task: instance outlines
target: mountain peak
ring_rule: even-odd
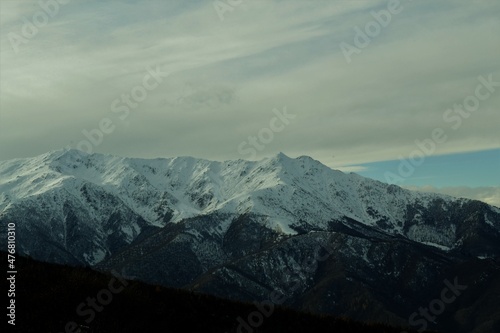
[[[289,161],[293,159],[291,158],[282,152],[278,152],[278,153],[268,158],[268,159],[282,162],[287,161]]]

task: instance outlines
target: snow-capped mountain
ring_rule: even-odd
[[[35,157],[0,162],[0,225],[16,222],[19,253],[50,262],[93,266],[102,270],[116,269],[131,277],[158,284],[187,288],[243,300],[268,299],[270,291],[277,291],[287,295],[286,304],[314,311],[339,313],[362,319],[376,319],[404,325],[408,323],[405,316],[415,310],[414,306],[440,287],[449,274],[463,270],[464,263],[487,267],[494,272],[482,277],[481,284],[498,275],[496,260],[500,254],[500,209],[481,202],[435,194],[414,192],[352,174],[344,174],[305,156],[293,159],[281,154],[255,162],[241,160],[220,162],[184,157],[146,160],[85,153],[75,150],[60,150]],[[302,263],[317,255],[318,244],[322,244],[326,259],[317,261],[313,269],[305,270]],[[3,228],[0,243],[5,244],[5,228]],[[473,279],[470,271],[462,277]]]

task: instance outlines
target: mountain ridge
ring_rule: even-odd
[[[252,213],[269,217],[268,224],[286,234],[297,234],[295,227],[326,230],[331,219],[345,217],[384,231],[405,236],[410,235],[401,222],[404,218],[402,209],[410,202],[416,202],[424,208],[434,201],[438,200],[448,203],[452,201],[463,205],[474,201],[429,193],[414,192],[366,178],[353,173],[347,174],[334,170],[307,156],[303,156],[293,159],[282,153],[259,161],[230,160],[221,162],[185,157],[146,159],[127,158],[98,154],[89,154],[76,150],[58,150],[32,158],[0,162],[0,214],[4,214],[19,201],[25,201],[52,193],[59,198],[49,210],[56,211],[62,206],[62,202],[74,201],[73,206],[86,206],[92,193],[105,197],[113,197],[112,201],[123,206],[123,210],[132,212],[143,221],[123,228],[130,241],[138,235],[143,226],[163,227],[170,222],[176,223],[184,219],[215,213],[245,214]],[[435,237],[412,238],[446,248],[452,246],[450,239],[440,240]],[[110,209],[93,202],[94,210]],[[101,212],[94,214],[91,210],[90,217],[99,220]],[[492,207],[492,212],[500,212],[497,208]],[[498,231],[499,227],[489,223]],[[485,216],[486,224],[491,221]]]

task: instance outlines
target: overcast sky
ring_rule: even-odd
[[[445,0],[401,1],[399,6],[391,5],[392,1],[307,1],[303,0],[143,1],[82,1],[74,0],[2,1],[0,5],[0,160],[31,156],[69,146],[97,152],[136,157],[163,157],[185,155],[214,159],[259,159],[281,151],[292,157],[309,155],[334,168],[363,173],[375,162],[392,161],[396,170],[399,157],[406,158],[419,149],[415,142],[432,139],[434,129],[441,129],[441,139],[425,158],[488,150],[495,152],[477,164],[499,163],[500,85],[500,52],[500,2],[496,0],[471,1]],[[459,114],[453,107],[466,101],[474,111]],[[455,186],[475,186],[474,180],[464,183],[462,175],[457,175]],[[491,186],[500,186],[498,174],[494,174]],[[96,134],[100,126],[108,133]],[[377,23],[373,14],[382,12]]]

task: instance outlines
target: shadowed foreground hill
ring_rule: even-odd
[[[17,316],[15,332],[117,332],[191,332],[274,332],[330,332],[399,333],[403,330],[380,325],[371,325],[333,317],[312,315],[283,308],[276,308],[270,316],[257,328],[239,326],[238,317],[247,318],[249,314],[257,310],[255,305],[224,300],[214,297],[182,290],[162,288],[134,281],[122,281],[112,276],[99,273],[89,269],[42,263],[29,259],[18,257],[16,263],[18,270],[16,289]],[[97,302],[96,307],[101,312],[90,310],[88,297],[96,298],[99,293],[103,301],[111,303],[101,307]],[[107,297],[111,292],[101,291],[113,288],[116,292],[109,301]],[[1,262],[6,262],[6,253],[0,252]],[[76,313],[79,306],[82,314],[82,317]],[[258,315],[254,320],[260,320]],[[128,285],[122,289],[123,284]]]

